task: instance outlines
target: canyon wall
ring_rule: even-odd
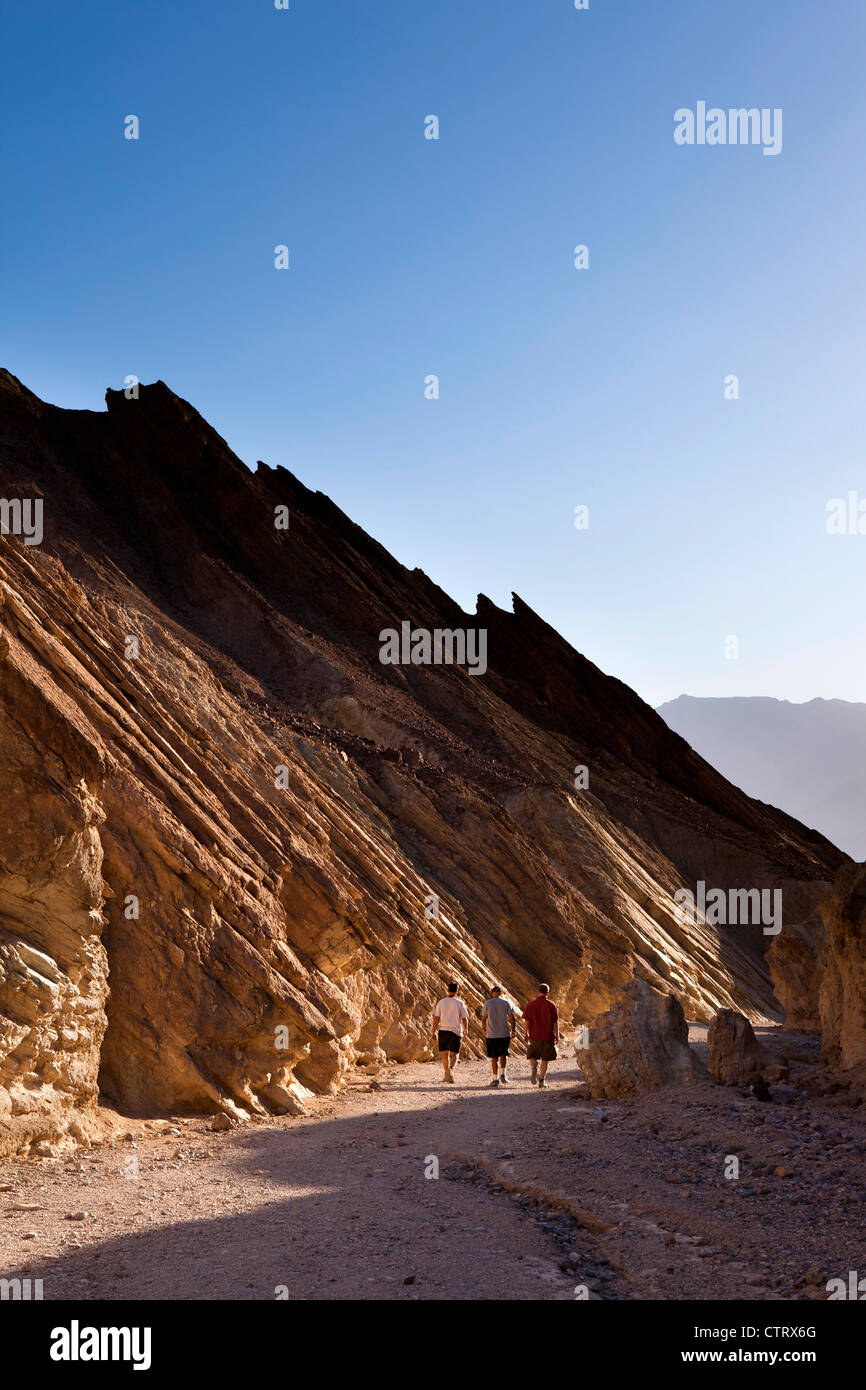
[[[760,927],[683,923],[672,899],[682,885],[783,888],[786,937],[815,941],[815,909],[845,858],[821,836],[729,785],[626,686],[596,669],[515,596],[509,613],[482,596],[468,615],[419,570],[408,571],[326,499],[282,469],[247,469],[196,411],[159,382],[132,399],[109,391],[106,412],[66,411],[43,403],[7,373],[0,373],[0,497],[42,500],[45,534],[38,546],[15,534],[0,536],[0,796],[6,813],[0,831],[0,1151],[86,1138],[101,1099],[129,1113],[222,1112],[238,1116],[299,1111],[308,1092],[333,1090],[354,1061],[428,1056],[430,1010],[452,975],[473,1009],[495,981],[521,1002],[546,978],[566,1021],[594,1017],[634,975],[679,1000],[688,1018],[708,1019],[723,1006],[757,1021],[781,1018]],[[418,629],[486,629],[489,670],[475,677],[459,666],[382,665],[379,633],[406,620]],[[575,786],[576,767],[588,769],[588,786]]]

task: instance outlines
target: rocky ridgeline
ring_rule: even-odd
[[[419,570],[408,571],[325,498],[282,469],[248,471],[198,413],[159,382],[132,399],[109,391],[106,413],[64,410],[43,403],[7,373],[0,373],[0,497],[40,500],[44,532],[38,545],[15,533],[0,536],[0,1139],[0,1152],[84,1141],[105,1121],[99,1097],[140,1115],[201,1112],[239,1117],[301,1110],[309,1093],[334,1090],[353,1061],[409,1060],[427,1055],[429,1010],[450,975],[473,1006],[496,979],[520,999],[548,978],[565,1019],[593,1019],[635,975],[648,986],[641,1008],[672,994],[690,1019],[732,1008],[756,1023],[780,1017],[760,929],[682,922],[673,894],[697,882],[784,890],[785,928],[776,940],[777,989],[796,1000],[803,966],[821,947],[816,909],[844,859],[824,838],[730,786],[629,689],[578,654],[516,596],[510,613],[479,596],[476,614],[467,615]],[[429,630],[484,628],[487,670],[472,677],[462,666],[381,664],[378,634],[408,621]],[[820,1008],[839,1013],[839,1060],[854,1048],[857,1031],[846,992],[853,956],[834,920],[829,929],[840,974]],[[588,785],[576,785],[575,767],[588,769]]]

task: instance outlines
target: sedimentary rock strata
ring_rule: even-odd
[[[628,689],[579,655],[517,597],[509,613],[482,597],[467,615],[419,570],[408,571],[334,506],[282,469],[247,469],[195,410],[159,382],[133,399],[109,391],[106,413],[62,410],[42,402],[7,373],[0,373],[0,497],[42,501],[42,543],[12,531],[0,538],[0,797],[0,1148],[54,1141],[93,1121],[97,1095],[133,1113],[297,1111],[309,1093],[335,1087],[353,1060],[426,1056],[430,1009],[452,974],[472,1007],[496,980],[518,999],[529,997],[539,976],[549,980],[565,1021],[590,1019],[636,974],[698,1019],[732,1007],[755,1021],[779,1016],[760,929],[682,922],[672,895],[697,882],[784,890],[786,931],[808,922],[843,858],[826,840],[726,783]],[[379,633],[407,622],[425,630],[485,629],[485,673],[452,664],[382,664]]]

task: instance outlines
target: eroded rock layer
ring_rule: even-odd
[[[158,382],[133,401],[109,391],[107,413],[62,410],[42,403],[7,373],[0,373],[0,498],[42,501],[44,536],[38,546],[11,532],[0,539],[0,797],[0,1147],[19,1147],[85,1128],[99,1094],[131,1112],[295,1111],[309,1091],[333,1088],[353,1060],[425,1056],[430,1008],[452,974],[473,1005],[494,981],[527,998],[540,975],[549,981],[566,1022],[593,1017],[634,974],[680,1001],[689,1016],[706,1019],[725,1006],[758,1021],[778,1016],[760,928],[683,924],[672,897],[682,885],[783,888],[787,926],[804,930],[843,856],[818,835],[727,784],[627,688],[582,658],[515,595],[512,614],[483,598],[468,616],[419,570],[409,572],[330,503],[282,469],[249,471],[190,406]],[[489,670],[479,677],[458,666],[382,666],[379,633],[405,621],[419,628],[486,628]],[[589,768],[589,787],[575,789],[575,766]],[[276,508],[288,508],[289,529],[275,527]]]

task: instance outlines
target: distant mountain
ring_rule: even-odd
[[[806,825],[815,828],[858,861],[866,860],[866,703],[819,699],[799,704],[767,697],[700,698],[684,695],[657,708],[667,724],[728,779],[754,797],[785,810]]]

